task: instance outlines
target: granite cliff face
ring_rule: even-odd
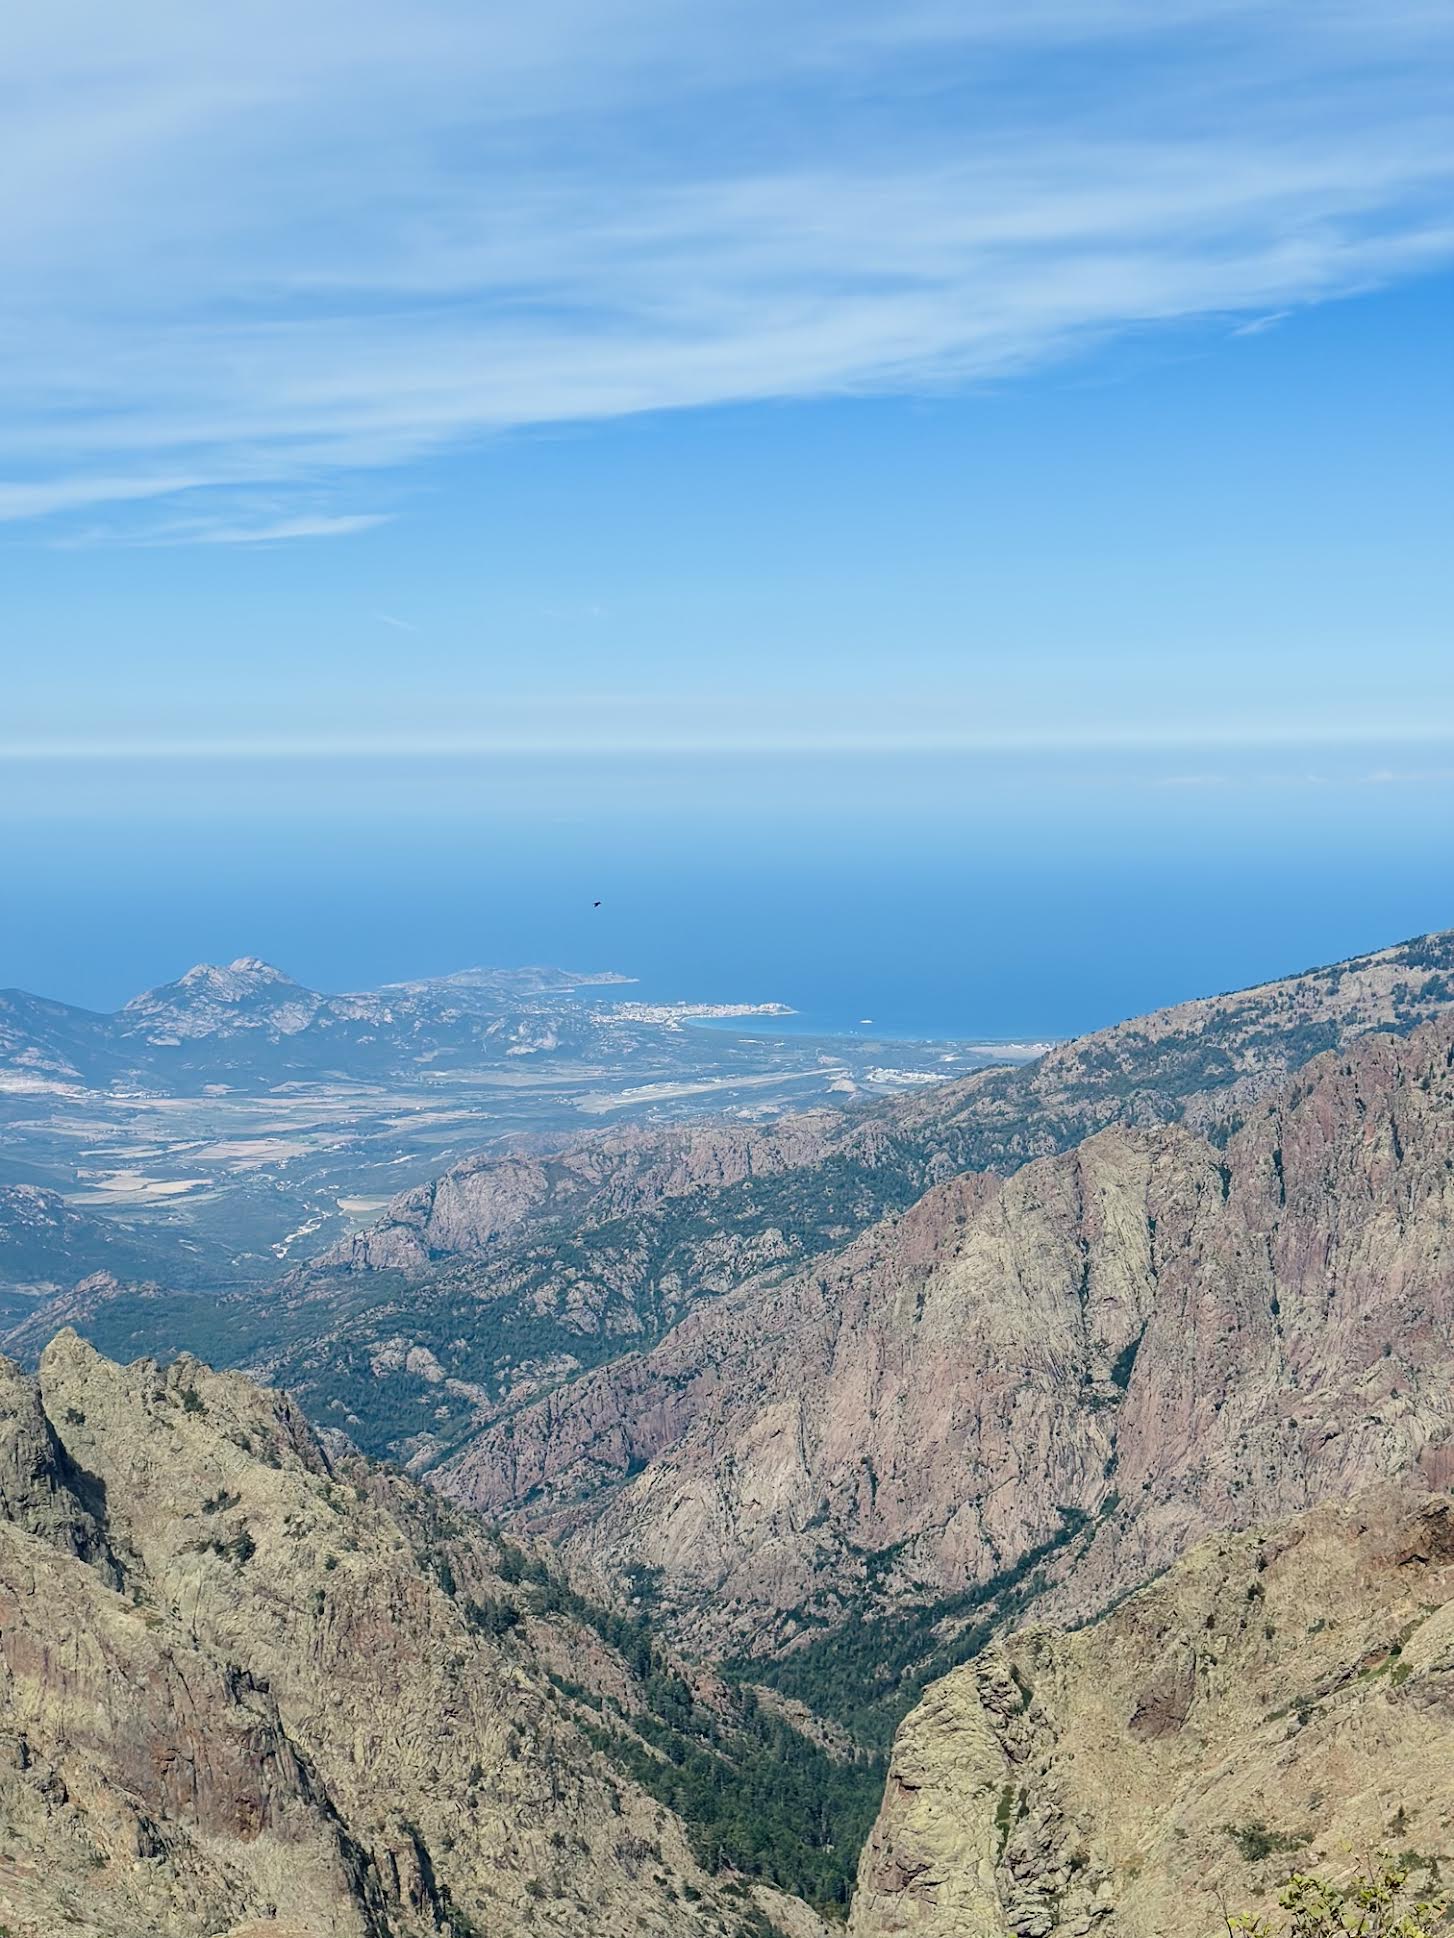
[[[1454,1849],[1454,1500],[1386,1492],[1313,1511],[1263,1532],[1211,1538],[1100,1622],[1074,1632],[1036,1627],[996,1645],[931,1688],[898,1732],[880,1818],[863,1856],[850,1927],[854,1938],[1182,1938],[1213,1938],[1229,1910],[1270,1909],[1280,1882],[1294,1867],[1344,1875],[1353,1859],[1385,1847],[1406,1854],[1423,1878]]]
[[[1245,1525],[1414,1470],[1438,1486],[1454,1480],[1454,1021],[1440,1017],[1406,1037],[1366,1036],[1263,1095],[1220,1148],[1182,1128],[1101,1131],[1070,1153],[1032,1163],[1005,1180],[976,1173],[948,1180],[826,1262],[779,1283],[750,1285],[692,1314],[652,1351],[567,1384],[488,1429],[435,1476],[450,1495],[553,1533],[605,1577],[627,1562],[660,1569],[664,1615],[702,1647],[777,1655],[796,1694],[812,1664],[829,1673],[833,1628],[916,1607],[926,1618],[926,1654],[967,1614],[1035,1569],[1046,1607],[1085,1616],[1167,1564],[1208,1528]]]
[[[67,1333],[47,1348],[37,1386],[0,1362],[0,1922],[18,1938],[135,1938],[140,1931],[256,1938],[392,1938],[517,1932],[706,1934],[765,1928],[749,1890],[703,1872],[680,1821],[607,1759],[591,1730],[609,1690],[629,1732],[633,1673],[558,1587],[529,1605],[508,1581],[541,1567],[403,1481],[344,1452],[330,1454],[288,1400],[189,1361],[119,1368]],[[812,1913],[782,1899],[805,1932]]]

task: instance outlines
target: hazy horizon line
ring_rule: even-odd
[[[1454,725],[1318,726],[1272,724],[1256,727],[1083,728],[1012,731],[840,732],[638,736],[609,739],[583,734],[465,734],[450,736],[215,737],[139,739],[14,740],[0,743],[0,762],[27,763],[95,761],[413,759],[487,756],[616,758],[761,755],[1178,751],[1194,749],[1345,748],[1403,746],[1454,747]]]

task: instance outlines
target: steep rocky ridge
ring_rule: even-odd
[[[481,1154],[451,1168],[438,1179],[397,1196],[376,1224],[328,1249],[296,1276],[303,1282],[317,1272],[354,1269],[423,1273],[442,1258],[473,1258],[485,1254],[501,1239],[529,1223],[567,1221],[574,1227],[603,1224],[653,1209],[666,1201],[784,1173],[817,1162],[843,1132],[836,1112],[801,1113],[769,1126],[708,1122],[656,1130],[630,1125],[541,1150]]]
[[[1321,1508],[1261,1532],[1211,1538],[1100,1622],[1074,1632],[1036,1627],[995,1645],[930,1689],[898,1732],[881,1816],[862,1860],[850,1931],[859,1938],[1167,1938],[1214,1938],[1228,1910],[1270,1909],[1281,1881],[1295,1867],[1344,1876],[1354,1858],[1386,1847],[1402,1854],[1426,1884],[1454,1859],[1454,1500],[1389,1492]]]
[[[1406,1031],[1454,1001],[1454,930],[1227,995],[1189,1001],[1056,1046],[1032,1063],[983,1071],[890,1100],[862,1113],[810,1112],[766,1126],[714,1124],[580,1136],[542,1154],[483,1154],[456,1167],[434,1183],[396,1198],[375,1226],[319,1257],[315,1266],[423,1270],[441,1258],[477,1255],[528,1219],[567,1217],[579,1227],[645,1211],[664,1199],[718,1190],[820,1164],[830,1153],[849,1152],[868,1169],[907,1170],[918,1187],[951,1170],[1006,1168],[1061,1149],[1111,1122],[1156,1124],[1187,1116],[1200,1127],[1219,1122],[1312,1056],[1372,1030]],[[895,1187],[884,1179],[887,1209]]]
[[[775,1279],[836,1250],[882,1217],[907,1209],[928,1187],[970,1169],[1009,1173],[1035,1157],[1067,1150],[1095,1130],[1119,1123],[1149,1128],[1182,1120],[1221,1141],[1264,1091],[1314,1054],[1374,1029],[1411,1029],[1454,1000],[1454,931],[1239,993],[1187,1003],[1056,1048],[1032,1065],[991,1070],[867,1109],[785,1118],[770,1126],[720,1124],[574,1139],[552,1151],[476,1159],[396,1202],[377,1226],[285,1283],[274,1300],[269,1332],[283,1351],[253,1350],[249,1361],[361,1436],[369,1447],[426,1463],[543,1390],[655,1340],[696,1306],[752,1279]]]
[[[222,1300],[102,1289],[56,1309],[110,1351],[128,1354],[186,1347],[217,1363],[242,1365],[296,1392],[316,1417],[342,1426],[367,1448],[424,1467],[541,1394],[625,1354],[646,1350],[698,1306],[752,1282],[780,1281],[966,1169],[1009,1171],[1111,1124],[1154,1126],[1182,1120],[1221,1140],[1262,1091],[1316,1051],[1374,1028],[1409,1029],[1447,1005],[1454,990],[1454,931],[1235,994],[1193,1002],[1058,1047],[1030,1066],[986,1071],[873,1107],[786,1117],[766,1126],[724,1121],[656,1130],[626,1128],[472,1159],[395,1201],[377,1225],[269,1289]],[[11,1349],[25,1351],[47,1322],[39,1313]]]
[[[46,1349],[37,1385],[0,1363],[0,1922],[19,1938],[135,1938],[140,1931],[256,1938],[389,1938],[526,1932],[763,1933],[769,1928],[748,1884],[704,1871],[683,1824],[608,1753],[619,1739],[648,1778],[671,1761],[647,1737],[640,1674],[540,1558],[496,1539],[397,1476],[322,1444],[289,1400],[190,1361],[117,1367],[68,1332]],[[648,1674],[666,1682],[692,1728],[707,1726],[693,1696],[626,1622],[617,1623]],[[813,1924],[807,1907],[775,1894],[801,1932]]]
[[[1052,1609],[1084,1616],[1170,1561],[1207,1528],[1250,1524],[1415,1468],[1443,1485],[1454,1475],[1454,1017],[1442,1015],[1406,1037],[1371,1035],[1324,1056],[1259,1100],[1221,1149],[1183,1128],[1101,1131],[1066,1155],[1034,1161],[1006,1180],[975,1174],[948,1180],[826,1262],[778,1283],[750,1285],[694,1312],[649,1353],[597,1369],[488,1428],[435,1476],[452,1496],[552,1532],[605,1577],[625,1563],[661,1569],[662,1616],[704,1649],[772,1654],[781,1687],[830,1712],[880,1683],[889,1716],[903,1677],[1035,1576]]]
[[[939,1090],[909,1096],[893,1106],[900,1121],[974,1122],[985,1140],[985,1156],[968,1161],[977,1168],[1007,1168],[1014,1161],[1045,1154],[1113,1121],[1147,1125],[1183,1119],[1198,1129],[1223,1128],[1248,1103],[1310,1058],[1372,1031],[1405,1032],[1454,1003],[1454,931],[1450,929],[1235,992],[1183,1002],[1061,1044],[1017,1071],[986,1071]]]

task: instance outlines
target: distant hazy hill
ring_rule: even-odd
[[[495,1151],[547,1151],[580,1125],[683,1121],[712,1105],[756,1123],[815,1103],[833,1110],[1005,1060],[1016,1048],[989,1044],[921,1044],[902,1068],[873,1040],[824,1039],[755,1025],[791,1013],[772,1001],[619,1000],[624,977],[547,969],[477,970],[350,995],[319,995],[251,956],[222,967],[203,965],[103,1016],[16,992],[0,996],[0,1179],[51,1188],[75,1208],[115,1222],[150,1254],[146,1268],[164,1282],[219,1291],[257,1284],[355,1230],[358,1217],[492,1144]],[[29,1266],[26,1280],[72,1282],[73,1245]],[[433,1229],[415,1249],[425,1261],[442,1246],[451,1190],[443,1189]],[[0,1295],[6,1291],[3,1204],[0,1208]],[[401,1233],[364,1248],[376,1264]],[[751,1018],[744,1030],[706,1028],[709,1023]],[[460,1250],[474,1250],[465,1207]],[[509,1166],[500,1171],[502,1198],[511,1191]]]
[[[108,1273],[121,1280],[148,1277],[160,1270],[163,1255],[114,1222],[91,1216],[68,1205],[58,1193],[34,1184],[0,1184],[0,1285],[36,1288],[65,1288],[95,1273]],[[166,1253],[166,1262],[175,1275],[185,1270],[185,1253]]]
[[[334,1071],[358,1077],[414,1070],[467,1056],[474,1063],[590,1040],[594,1028],[589,1005],[571,1000],[575,989],[629,980],[612,974],[574,974],[556,969],[476,970],[354,994],[326,995],[307,989],[261,959],[248,956],[224,966],[197,964],[176,981],[139,994],[115,1013],[92,1012],[18,991],[0,991],[0,1069],[12,1078],[102,1086],[145,1083],[186,1091],[214,1082],[250,1086]]]

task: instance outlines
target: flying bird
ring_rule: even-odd
[[[601,900],[597,900],[593,902],[593,907],[598,908],[602,905]]]

